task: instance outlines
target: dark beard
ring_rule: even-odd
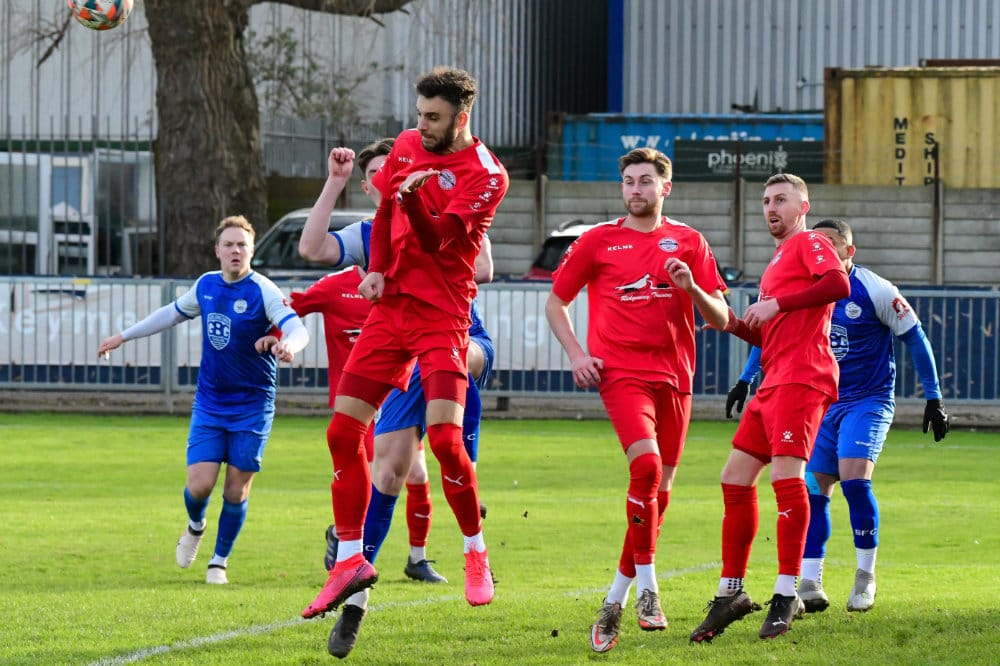
[[[443,138],[431,146],[424,148],[428,151],[437,154],[442,154],[450,152],[450,148],[454,144],[458,137],[458,133],[455,128],[457,123],[457,114],[455,114],[452,119],[447,129]]]

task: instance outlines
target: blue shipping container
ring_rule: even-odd
[[[549,134],[558,145],[552,147],[549,171],[550,177],[563,180],[594,181],[615,181],[619,179],[617,159],[633,148],[650,147],[660,150],[673,159],[675,140],[776,141],[823,141],[823,114],[763,114],[759,115],[731,114],[708,115],[702,114],[656,114],[652,115],[606,114],[566,115],[556,118]]]

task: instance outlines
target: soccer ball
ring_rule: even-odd
[[[114,28],[122,24],[128,17],[132,10],[134,0],[67,0],[68,5],[75,19],[88,28],[95,30],[106,30]]]

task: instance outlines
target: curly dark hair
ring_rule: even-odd
[[[477,82],[467,71],[453,67],[439,66],[421,76],[415,84],[416,92],[421,96],[428,98],[440,97],[447,101],[459,111],[470,111],[478,93]]]

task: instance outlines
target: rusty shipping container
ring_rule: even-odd
[[[937,176],[950,188],[1000,188],[1000,67],[936,67],[932,68],[877,68],[855,69],[827,68],[825,72],[825,117],[824,122],[825,182],[836,184],[918,186],[932,184]]]

